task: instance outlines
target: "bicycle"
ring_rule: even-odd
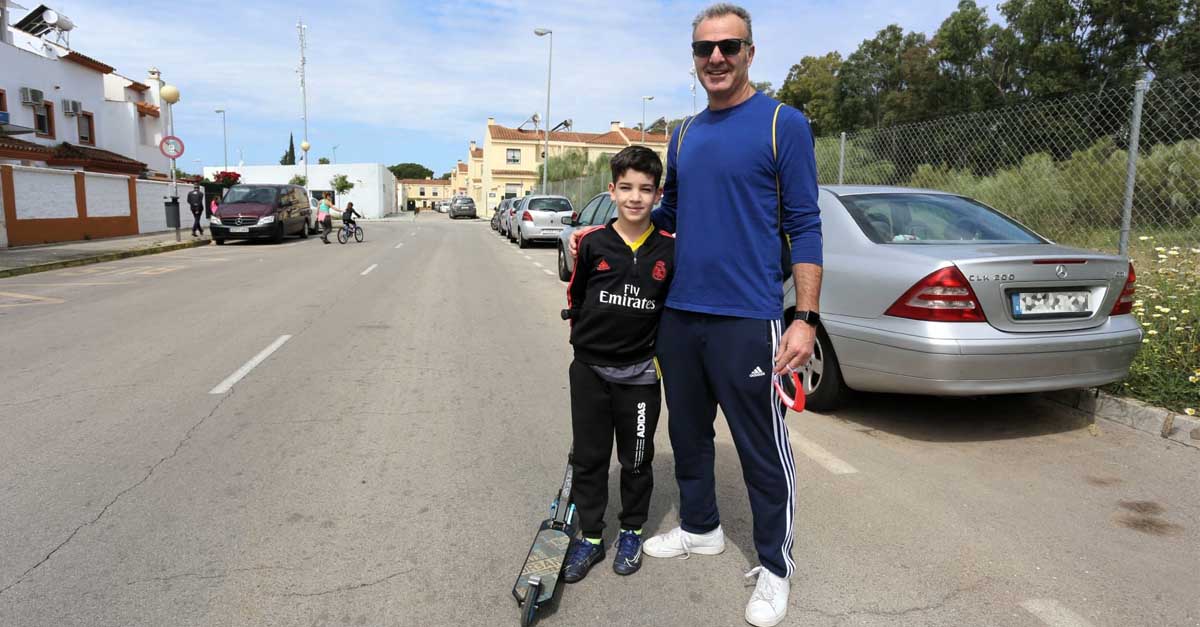
[[[364,232],[362,228],[356,224],[353,226],[347,223],[343,223],[342,227],[338,230],[337,239],[340,244],[345,244],[352,235],[356,242],[362,242],[364,238]]]

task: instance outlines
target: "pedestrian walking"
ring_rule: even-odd
[[[198,181],[188,194],[186,199],[194,219],[194,223],[192,229],[192,236],[195,237],[204,233],[200,220],[204,209],[204,194]]]
[[[332,194],[329,192],[325,192],[318,206],[318,221],[322,230],[321,238],[326,245],[331,243],[328,238],[332,230],[332,219],[331,212],[333,208]]]
[[[753,539],[760,565],[746,574],[758,580],[744,612],[745,621],[760,627],[776,626],[786,615],[794,565],[792,553],[796,491],[795,470],[783,406],[772,384],[772,377],[804,366],[811,356],[817,328],[822,271],[822,243],[813,137],[804,114],[754,90],[748,77],[755,54],[750,14],[741,7],[721,2],[702,11],[693,22],[692,52],[695,71],[708,95],[709,107],[684,122],[670,137],[662,206],[652,217],[656,226],[676,233],[675,276],[659,328],[656,350],[662,369],[680,503],[680,526],[645,541],[644,552],[652,558],[719,554],[726,548],[715,495],[713,423],[718,405],[724,412],[741,464],[753,516]],[[784,332],[781,288],[785,267],[794,280],[797,304],[794,321]]]

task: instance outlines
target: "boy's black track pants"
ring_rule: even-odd
[[[653,439],[661,407],[660,385],[633,385],[613,383],[602,378],[586,364],[573,360],[569,370],[574,448],[573,457],[573,496],[584,537],[599,538],[604,527],[604,515],[608,499],[608,477],[614,434],[620,466],[620,489],[622,508],[619,517],[622,529],[640,529],[646,522],[653,485],[652,463],[654,451]]]

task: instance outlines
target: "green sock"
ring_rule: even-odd
[[[598,545],[602,543],[602,539],[600,538],[589,538],[585,537],[584,540],[594,545]]]
[[[636,535],[641,536],[642,534],[642,529],[638,528],[640,529],[633,530],[633,531]]]

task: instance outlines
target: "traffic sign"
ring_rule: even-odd
[[[184,154],[184,143],[178,137],[172,136],[166,136],[161,141],[159,145],[160,151],[163,155],[169,159],[177,159]]]

